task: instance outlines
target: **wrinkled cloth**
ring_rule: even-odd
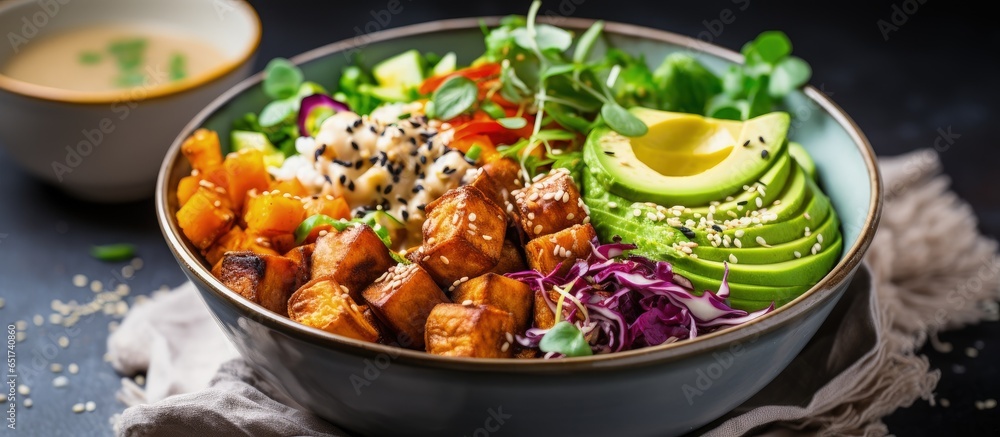
[[[996,243],[979,234],[971,207],[948,190],[949,180],[941,174],[937,153],[928,150],[880,160],[885,186],[885,205],[881,225],[866,259],[871,275],[863,270],[805,350],[769,385],[731,413],[696,432],[713,436],[754,435],[786,436],[805,435],[883,436],[888,432],[881,418],[922,398],[934,403],[933,390],[941,376],[917,350],[938,332],[997,318],[997,301],[1000,297],[1000,262]],[[107,342],[113,367],[125,376],[145,372],[147,383],[144,389],[125,377],[118,398],[128,406],[116,423],[116,431],[122,436],[219,435],[347,435],[334,425],[314,416],[259,379],[229,344],[190,283],[136,306]]]

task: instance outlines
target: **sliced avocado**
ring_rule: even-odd
[[[274,145],[269,141],[266,135],[260,132],[234,130],[231,134],[231,140],[233,151],[239,151],[245,149],[257,149],[264,153],[264,164],[268,167],[280,167],[284,161],[285,155],[276,149]]]
[[[424,61],[419,51],[414,49],[399,54],[383,61],[374,66],[372,70],[373,75],[381,87],[393,89],[406,90],[417,87],[424,81]]]
[[[434,66],[431,71],[431,76],[440,76],[455,72],[457,65],[457,55],[453,52],[448,52]]]
[[[789,121],[788,114],[779,112],[767,114],[743,122],[715,119],[689,114],[660,111],[642,108],[631,108],[632,112],[646,123],[649,129],[645,136],[633,138],[625,137],[605,128],[595,129],[589,136],[584,151],[588,165],[599,170],[595,174],[613,193],[638,202],[650,202],[662,205],[698,206],[737,193],[744,185],[761,177],[784,152]]]
[[[801,144],[794,142],[789,142],[788,149],[789,154],[806,172],[809,177],[814,180],[817,180],[817,169],[815,163],[809,154]]]

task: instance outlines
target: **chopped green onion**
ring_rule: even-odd
[[[79,59],[79,63],[86,65],[93,65],[98,64],[102,60],[102,56],[99,52],[93,51],[85,51],[80,54]]]
[[[179,53],[174,53],[170,59],[169,74],[170,80],[175,81],[183,79],[187,76],[186,67],[186,59],[184,55]]]
[[[120,244],[114,244],[97,246],[93,246],[90,252],[93,257],[99,260],[111,262],[114,261],[121,261],[130,259],[134,256],[135,248],[132,244],[122,243]]]
[[[477,161],[482,151],[481,147],[477,145],[472,145],[469,149],[465,154],[465,159],[473,163]]]

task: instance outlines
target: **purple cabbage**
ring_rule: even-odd
[[[349,106],[330,97],[324,94],[315,94],[304,97],[301,101],[297,120],[300,136],[312,137],[318,129],[323,120],[332,115],[338,112],[345,111],[350,111]]]
[[[575,261],[566,274],[558,275],[559,267],[546,275],[532,269],[505,275],[526,284],[537,293],[541,292],[544,301],[554,313],[559,303],[547,293],[557,287],[583,304],[584,312],[571,299],[563,298],[563,318],[574,322],[584,335],[595,353],[610,353],[690,339],[716,330],[745,323],[773,310],[775,305],[752,313],[732,308],[725,302],[729,295],[728,277],[729,269],[727,264],[718,292],[705,291],[699,295],[694,293],[691,282],[674,272],[669,263],[638,256],[623,256],[637,246],[617,241],[601,245],[596,240],[591,243],[594,250],[588,258]],[[517,338],[518,343],[525,347],[536,347],[548,329],[533,327]]]

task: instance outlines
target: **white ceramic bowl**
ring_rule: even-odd
[[[0,3],[0,24],[6,44],[0,44],[0,66],[36,41],[54,33],[85,26],[106,24],[180,29],[184,34],[213,43],[227,59],[208,72],[166,85],[113,92],[91,92],[71,91],[28,83],[0,74],[0,141],[13,159],[31,174],[83,199],[107,202],[131,201],[151,196],[160,163],[173,138],[201,108],[249,74],[261,34],[260,21],[255,11],[243,0],[13,0]]]

